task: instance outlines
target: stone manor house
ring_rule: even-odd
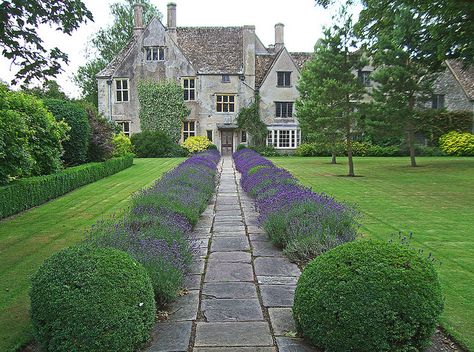
[[[171,2],[168,6],[166,28],[156,17],[144,28],[142,5],[136,4],[134,10],[134,35],[123,49],[106,68],[97,75],[99,94],[99,111],[122,126],[124,132],[128,135],[140,131],[137,82],[144,79],[174,80],[182,85],[186,103],[191,112],[182,126],[182,141],[190,136],[200,135],[207,136],[225,155],[235,150],[237,145],[248,141],[247,133],[238,129],[236,119],[240,109],[252,103],[257,92],[260,96],[261,117],[268,126],[268,143],[283,151],[294,149],[299,145],[301,136],[295,116],[294,103],[298,96],[296,85],[302,65],[310,57],[311,53],[289,53],[284,46],[284,24],[275,24],[275,44],[266,48],[256,34],[254,26],[232,27],[176,27],[176,5]]]
[[[99,111],[122,126],[124,133],[129,135],[140,131],[139,110],[137,83],[141,79],[174,80],[184,88],[184,99],[191,112],[182,126],[182,141],[191,136],[202,135],[208,137],[224,155],[233,152],[240,143],[246,144],[249,140],[246,131],[239,130],[236,120],[239,111],[252,103],[257,93],[260,97],[260,114],[269,131],[267,143],[284,152],[294,150],[300,143],[301,135],[295,115],[295,101],[299,96],[296,86],[302,66],[311,57],[311,53],[300,53],[288,52],[284,43],[284,24],[275,24],[275,44],[266,47],[256,35],[254,26],[232,27],[176,27],[176,4],[170,3],[167,10],[167,27],[155,18],[144,28],[143,23],[143,9],[141,3],[134,6],[134,35],[118,55],[98,75]],[[446,62],[446,71],[440,75],[435,84],[432,108],[439,109],[474,111],[474,67],[466,71],[459,62],[452,60]],[[373,68],[368,66],[356,73],[370,92],[372,85],[370,74]]]

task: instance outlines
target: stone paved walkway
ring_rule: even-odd
[[[252,200],[242,190],[239,183],[240,174],[235,171],[232,159],[224,156],[221,163],[221,172],[216,194],[195,228],[200,247],[200,256],[196,261],[186,283],[188,294],[181,297],[171,306],[168,321],[157,323],[153,333],[153,343],[146,351],[176,352],[181,351],[210,352],[246,352],[286,352],[315,351],[303,344],[301,339],[289,337],[295,330],[291,312],[295,287],[300,272],[297,266],[289,262],[278,249],[272,246],[263,230],[257,227],[257,217]]]

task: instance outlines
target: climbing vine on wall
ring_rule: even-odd
[[[178,142],[180,138],[181,128],[182,121],[188,116],[190,112],[184,102],[183,91],[179,85],[173,82],[140,81],[138,84],[138,95],[140,106],[139,114],[141,131],[161,131],[167,134],[173,141]]]
[[[267,127],[265,123],[261,121],[260,117],[259,106],[260,98],[256,94],[254,102],[247,107],[241,109],[237,118],[237,123],[240,129],[246,130],[250,137],[250,143],[254,146],[261,146],[265,145],[266,140],[268,132]]]

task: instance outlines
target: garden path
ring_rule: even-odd
[[[264,231],[257,226],[257,216],[252,199],[247,196],[240,187],[240,174],[236,171],[231,157],[223,157],[219,169],[219,180],[215,196],[202,216],[194,230],[200,249],[199,255],[193,266],[192,273],[187,277],[186,292],[174,303],[169,307],[167,319],[156,324],[153,333],[153,343],[146,351],[153,352],[157,351],[234,352],[240,351],[267,352],[286,352],[315,351],[303,343],[301,339],[291,337],[295,330],[291,310],[296,282],[300,274],[298,267],[287,260],[280,251],[270,243]]]

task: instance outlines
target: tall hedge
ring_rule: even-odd
[[[43,101],[45,105],[55,118],[58,121],[64,120],[70,127],[67,140],[63,142],[64,152],[62,159],[66,165],[78,165],[86,162],[91,130],[87,113],[83,106],[70,101],[57,99],[44,99]]]
[[[42,101],[33,96],[20,92],[9,91],[7,87],[0,85],[0,116],[2,120],[0,146],[0,183],[7,183],[10,178],[18,176],[35,176],[49,174],[59,171],[62,167],[60,158],[62,151],[61,143],[66,137],[66,133],[69,128],[65,122],[57,122],[52,115],[44,106]]]
[[[118,172],[132,165],[134,158],[130,155],[120,158],[116,158],[108,160],[102,163],[92,163],[66,169],[66,170],[51,175],[25,178],[0,188],[0,219],[41,204],[58,197],[79,187],[95,181]]]
[[[184,102],[183,91],[181,87],[175,83],[171,82],[167,82],[163,83],[150,81],[141,81],[138,85],[138,94],[140,106],[139,116],[142,131],[161,131],[165,133],[177,144],[180,138],[182,121],[188,116],[189,110]]]
[[[103,161],[112,157],[113,151],[113,140],[115,128],[114,124],[99,114],[96,107],[92,104],[88,103],[84,103],[83,106],[88,116],[89,122],[91,129],[91,134],[89,144],[87,160],[90,162]]]

